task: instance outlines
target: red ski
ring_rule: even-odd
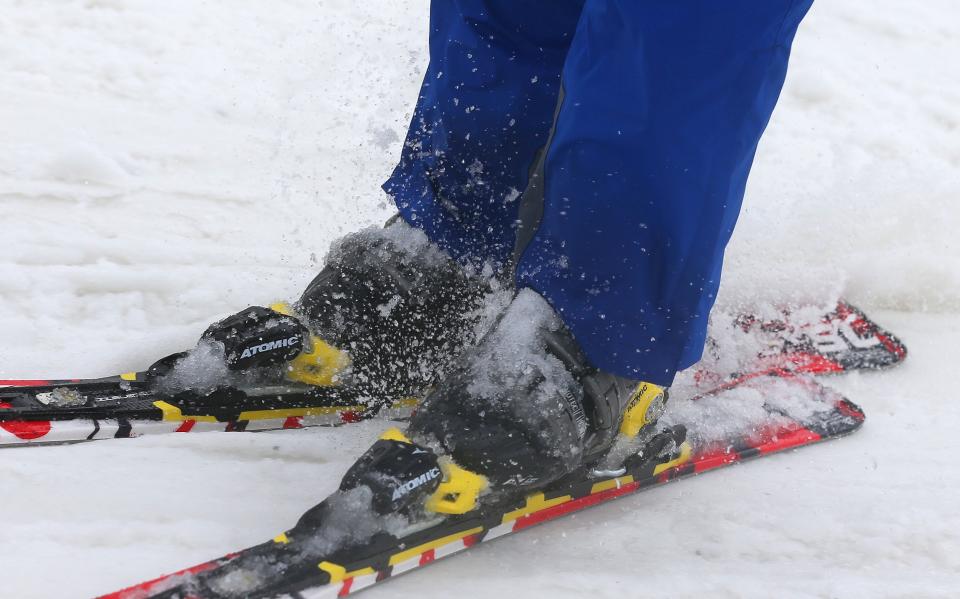
[[[675,392],[664,423],[687,425],[692,452],[671,462],[628,465],[619,474],[594,477],[583,473],[566,478],[524,498],[490,502],[465,515],[449,517],[406,534],[377,534],[366,540],[322,552],[314,549],[322,544],[322,532],[310,518],[265,543],[107,596],[103,599],[224,599],[228,597],[308,599],[342,597],[488,541],[633,493],[749,460],[843,436],[859,429],[865,418],[859,407],[816,383],[779,369],[762,376],[748,377],[721,390],[696,395],[694,390],[686,390],[687,399],[676,397],[685,391]],[[696,415],[698,410],[709,410],[714,417],[723,414],[725,404],[746,400],[736,393],[749,388],[751,398],[763,397],[762,410],[767,416],[755,421],[725,422],[727,433],[718,435]]]

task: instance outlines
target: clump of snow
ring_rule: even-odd
[[[734,309],[720,307],[711,311],[707,343],[701,360],[688,373],[708,373],[716,383],[732,374],[754,370],[762,359],[779,356],[783,351],[785,341],[796,344],[809,343],[809,337],[822,327],[822,318],[834,309],[838,299],[834,297],[822,303],[799,305],[795,303],[785,304],[775,304],[771,302],[756,302],[747,308]]]
[[[44,404],[53,407],[77,407],[85,404],[87,400],[83,395],[74,388],[66,387],[58,387],[47,393],[38,393],[35,399]]]
[[[708,331],[708,338],[701,361],[692,368],[690,372],[700,370],[711,373],[721,379],[726,375],[743,371],[744,367],[756,362],[758,356],[777,347],[767,344],[761,334],[745,334],[742,328],[737,321],[737,315],[726,313],[716,310],[711,315]]]
[[[796,422],[808,422],[815,413],[831,410],[835,398],[832,394],[820,392],[817,388],[804,385],[795,380],[772,377],[763,377],[720,393],[698,397],[704,390],[696,385],[680,384],[673,387],[666,411],[660,422],[664,427],[682,423],[687,427],[689,439],[698,447],[754,434],[772,426],[781,426]]]
[[[397,535],[410,525],[409,518],[399,513],[381,515],[373,509],[373,493],[369,486],[361,485],[346,491],[338,491],[325,500],[328,508],[320,526],[304,546],[304,552],[313,555],[328,555],[339,549],[367,541],[377,534],[384,532]]]
[[[344,236],[332,243],[327,259],[328,264],[347,260],[345,253],[356,247],[362,247],[374,252],[380,259],[386,262],[396,261],[398,254],[403,262],[414,261],[425,266],[437,266],[451,260],[442,250],[430,241],[422,230],[408,225],[403,219],[397,218],[385,227],[369,227]]]
[[[93,183],[110,184],[122,184],[127,182],[131,174],[121,165],[120,161],[109,156],[98,148],[88,143],[75,142],[65,146],[51,160],[46,169],[46,175],[53,179],[63,182],[85,184]]]
[[[225,352],[225,348],[222,342],[209,339],[201,339],[194,349],[190,350],[187,355],[177,361],[169,372],[158,380],[158,389],[162,392],[174,394],[184,390],[190,390],[202,393],[208,392],[232,381],[238,375],[228,368]]]
[[[564,423],[570,420],[570,413],[582,415],[582,388],[560,360],[546,351],[545,333],[559,331],[562,323],[550,304],[533,290],[523,289],[517,294],[495,326],[464,360],[468,367],[466,395],[458,401],[474,402],[477,413],[493,412],[510,415],[524,422],[524,429],[539,434],[542,449],[572,465],[582,450],[580,445],[584,432],[581,418],[575,418],[575,427],[568,430]],[[541,423],[553,421],[558,426],[546,427]]]
[[[471,381],[468,388],[470,396],[484,400],[502,400],[504,389],[513,387],[534,370],[542,373],[551,390],[556,390],[554,385],[562,380],[572,380],[572,376],[558,359],[546,352],[542,331],[558,331],[562,323],[548,302],[533,290],[523,289],[516,296],[502,316],[501,320],[472,355],[471,362]]]
[[[243,568],[232,569],[222,574],[207,576],[204,581],[206,585],[220,596],[231,597],[242,597],[261,589],[265,582],[272,582],[272,574],[278,574],[280,569],[277,564],[261,559],[245,559]],[[196,577],[186,577],[186,588],[191,589],[191,583],[196,584]]]
[[[401,296],[395,295],[386,302],[376,307],[381,317],[385,319],[390,317],[391,313],[397,306],[400,302]]]

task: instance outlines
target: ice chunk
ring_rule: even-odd
[[[37,401],[48,406],[62,408],[83,406],[87,400],[80,392],[75,389],[67,387],[58,387],[49,392],[39,393],[36,396]]]
[[[547,353],[539,331],[544,330],[556,331],[562,325],[560,320],[546,300],[532,290],[524,289],[519,292],[499,322],[475,353],[471,365],[473,377],[468,389],[471,397],[486,400],[501,398],[505,390],[515,386],[534,369],[542,374],[544,381],[540,387],[545,395],[555,395],[558,383],[572,381],[572,376],[557,358]]]
[[[208,339],[202,339],[195,348],[188,352],[186,356],[177,361],[169,373],[160,379],[158,386],[160,391],[168,393],[176,393],[187,389],[197,391],[202,393],[211,391],[231,379],[232,374],[227,365],[224,345],[220,342]]]

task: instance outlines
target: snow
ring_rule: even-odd
[[[686,393],[685,385],[674,385],[671,389],[673,397],[668,403],[667,411],[660,421],[663,425],[684,424],[688,429],[687,438],[698,446],[705,446],[716,440],[747,436],[763,427],[765,423],[784,425],[791,421],[810,421],[809,417],[818,412],[826,411],[831,405],[821,398],[788,381],[775,381],[763,380],[761,385],[757,387],[746,384],[717,396],[695,400],[688,399],[697,393]],[[781,414],[771,414],[764,406],[766,405]]]
[[[546,344],[543,340],[543,331],[558,331],[562,323],[545,299],[532,290],[524,289],[519,292],[516,298],[503,313],[502,318],[484,339],[483,343],[471,351],[469,382],[467,386],[467,395],[483,403],[498,404],[508,400],[503,390],[515,387],[529,388],[532,381],[543,379],[542,388],[538,388],[536,396],[537,411],[550,409],[547,404],[555,401],[562,388],[576,386],[576,381],[560,360],[545,351]],[[556,405],[551,408],[559,412],[562,406]]]
[[[186,389],[194,389],[204,393],[212,391],[222,384],[237,385],[232,379],[233,375],[228,368],[225,347],[222,342],[205,339],[200,339],[195,347],[188,350],[186,355],[176,361],[167,375],[161,379],[159,388],[165,393],[175,394]]]
[[[249,305],[296,297],[316,272],[329,243],[344,233],[385,221],[392,212],[378,186],[393,168],[425,64],[427,2],[420,0],[229,1],[67,0],[53,4],[4,0],[0,15],[0,272],[0,378],[97,376],[145,366],[157,357],[192,346],[209,323]],[[904,4],[893,0],[818,2],[798,36],[789,80],[753,172],[741,222],[730,247],[720,304],[732,308],[787,299],[825,302],[840,292],[906,341],[912,354],[901,368],[828,381],[867,410],[867,425],[853,437],[651,491],[484,546],[368,592],[369,597],[527,596],[594,597],[950,597],[960,588],[960,517],[956,509],[960,411],[951,377],[960,327],[960,211],[954,205],[960,189],[959,14],[949,0]],[[0,595],[14,597],[84,597],[108,591],[272,538],[335,487],[341,474],[386,425],[375,421],[335,430],[183,435],[0,451],[0,559],[4,574]]]
[[[463,393],[454,382],[453,396],[460,396],[464,402],[475,402],[472,411],[489,423],[523,421],[515,430],[525,431],[527,444],[543,450],[544,461],[572,469],[580,460],[586,428],[584,416],[582,391],[575,378],[561,360],[546,351],[545,333],[559,331],[561,320],[544,298],[530,289],[522,289],[503,313],[499,321],[465,359],[468,366],[465,373],[455,372],[453,378],[464,377],[469,381]],[[445,432],[441,440],[447,447],[456,448],[459,439],[472,437]],[[514,469],[514,478],[523,478],[518,469]]]

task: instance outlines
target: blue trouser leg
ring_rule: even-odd
[[[775,105],[784,80],[792,38],[811,0],[587,0],[563,70],[564,97],[544,166],[544,208],[541,226],[521,257],[517,283],[537,289],[558,310],[595,366],[617,374],[669,385],[677,371],[699,361],[705,341],[707,318],[717,292],[724,250],[735,225],[756,147]]]
[[[432,3],[430,64],[400,165],[385,187],[394,196],[402,215],[457,257],[506,263],[514,246],[518,193],[527,188],[522,201],[542,202],[542,218],[517,267],[517,284],[538,290],[559,311],[595,366],[617,374],[669,385],[676,371],[695,362],[702,352],[708,314],[716,294],[724,249],[735,223],[758,140],[769,119],[783,83],[793,34],[813,0],[538,0],[436,0]],[[537,152],[554,124],[537,186],[527,186]],[[553,121],[561,72],[565,97]]]
[[[424,229],[433,240],[458,258],[480,262],[488,260],[502,267],[510,258],[514,248],[518,201],[537,153],[542,148],[553,121],[562,68],[584,0],[435,0],[431,3],[430,60],[400,162],[385,188],[393,197],[406,221]]]

